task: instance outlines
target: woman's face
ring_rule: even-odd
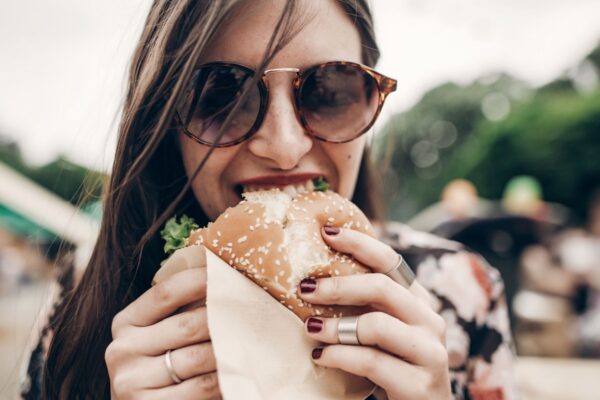
[[[259,130],[248,140],[235,146],[215,149],[192,185],[193,191],[207,216],[213,220],[228,207],[237,204],[241,199],[236,189],[250,179],[263,177],[261,188],[281,186],[283,181],[278,181],[274,178],[284,176],[303,181],[312,176],[323,176],[333,190],[347,198],[352,198],[365,141],[364,135],[350,142],[342,144],[328,143],[314,139],[305,132],[294,112],[292,82],[296,75],[288,72],[270,73],[267,78],[270,100],[267,113]],[[298,4],[314,16],[297,36],[273,58],[267,69],[293,67],[303,69],[319,63],[338,60],[361,62],[361,43],[359,34],[351,20],[334,0],[303,1]],[[237,63],[257,69],[285,2],[274,0],[253,0],[250,7],[243,7],[234,19],[220,32],[202,62],[221,61]],[[179,137],[186,172],[190,176],[208,151],[208,147],[197,143],[181,133]]]

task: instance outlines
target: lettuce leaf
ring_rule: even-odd
[[[324,192],[328,190],[329,188],[329,184],[322,178],[324,177],[318,177],[317,179],[313,180],[314,188],[315,191],[320,191]]]
[[[190,217],[183,215],[178,222],[176,216],[168,220],[163,230],[160,232],[161,236],[165,241],[164,249],[165,253],[170,254],[180,248],[184,247],[187,239],[193,230],[199,228],[198,224]]]

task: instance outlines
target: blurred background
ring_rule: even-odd
[[[398,79],[398,91],[390,98],[372,136],[373,151],[384,179],[389,218],[456,240],[483,254],[504,276],[518,356],[518,378],[523,399],[596,399],[600,390],[600,172],[600,3],[596,0],[478,0],[372,0],[382,57],[377,69]],[[111,166],[128,61],[151,1],[145,0],[88,2],[71,0],[0,2],[0,398],[10,398],[17,384],[30,331],[65,262],[57,257],[62,245],[83,263],[93,243],[100,217],[101,184]]]

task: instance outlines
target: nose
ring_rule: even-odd
[[[268,75],[267,84],[269,88],[269,102],[267,111],[260,128],[250,140],[248,144],[249,151],[258,157],[268,160],[272,167],[276,167],[285,170],[290,170],[297,166],[304,155],[310,151],[313,145],[313,138],[306,133],[296,115],[293,102],[292,80],[296,75],[292,73],[274,73]]]

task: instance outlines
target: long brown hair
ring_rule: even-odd
[[[208,220],[190,189],[191,182],[205,163],[208,154],[191,177],[186,176],[174,135],[171,130],[174,107],[182,96],[182,89],[216,33],[246,1],[234,0],[154,0],[130,66],[128,86],[112,173],[105,187],[103,217],[97,241],[83,277],[77,287],[67,293],[51,322],[54,333],[43,374],[43,397],[48,398],[110,398],[109,378],[104,360],[104,352],[111,340],[111,321],[116,314],[149,288],[151,279],[164,256],[159,230],[170,216],[186,213],[194,218],[202,227]],[[296,0],[287,0],[258,70],[260,75],[274,55],[301,30],[307,15],[301,15]],[[380,55],[374,37],[372,16],[366,0],[337,0],[354,22],[361,36],[363,63],[374,67]],[[382,220],[380,188],[369,158],[369,152],[365,151],[353,200],[373,220]]]

